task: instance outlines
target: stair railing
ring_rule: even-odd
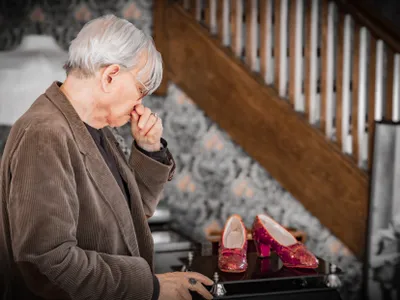
[[[350,3],[342,0],[180,0],[181,5],[224,46],[229,48],[251,71],[262,77],[266,85],[273,86],[278,92],[280,97],[306,118],[310,124],[323,131],[327,139],[336,144],[344,154],[351,156],[360,168],[369,170],[371,166],[372,140],[375,121],[400,121],[400,43],[370,15]]]

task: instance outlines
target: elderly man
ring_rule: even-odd
[[[1,167],[0,269],[3,273],[6,299],[191,299],[190,289],[206,298],[213,298],[203,285],[212,284],[211,280],[198,273],[181,273],[153,274],[153,243],[147,220],[154,212],[164,185],[172,177],[174,162],[162,137],[162,120],[142,104],[142,98],[156,89],[160,83],[162,75],[162,61],[151,39],[127,21],[113,16],[106,16],[89,22],[72,42],[69,51],[69,59],[66,65],[67,77],[64,83],[55,82],[34,103],[31,107],[13,126],[6,145]],[[134,142],[130,159],[126,160],[108,127],[124,126],[129,120],[131,125]]]

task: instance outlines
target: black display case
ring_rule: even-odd
[[[279,257],[273,252],[269,258],[258,258],[255,252],[248,253],[248,267],[245,273],[229,273],[221,272],[218,268],[218,255],[213,253],[211,245],[204,244],[198,246],[186,257],[180,257],[181,264],[171,266],[171,271],[191,271],[200,273],[214,280],[214,285],[211,287],[207,287],[213,294],[215,299],[247,299],[251,300],[264,299],[312,299],[337,300],[342,299],[339,292],[342,287],[342,280],[343,272],[336,266],[318,257],[320,263],[318,269],[303,269],[289,268],[285,267]],[[193,293],[193,299],[202,299],[201,297]]]

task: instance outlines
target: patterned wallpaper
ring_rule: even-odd
[[[349,250],[337,239],[314,217],[257,163],[236,144],[191,101],[177,86],[170,84],[167,97],[147,96],[144,102],[161,116],[164,122],[165,137],[177,163],[177,174],[173,181],[166,188],[162,202],[171,208],[174,218],[174,225],[199,240],[203,240],[207,226],[222,226],[229,215],[236,212],[242,215],[247,226],[250,226],[256,214],[266,212],[282,224],[304,230],[308,235],[307,246],[316,254],[344,268],[347,273],[346,278],[350,290],[357,290],[361,281],[361,263],[357,261]],[[68,44],[86,21],[106,13],[114,13],[130,20],[139,27],[151,34],[151,0],[109,0],[105,1],[85,0],[58,1],[44,0],[27,1],[3,0],[0,10],[7,13],[0,15],[0,50],[10,50],[16,47],[24,34],[31,33],[48,34],[53,35],[56,40],[64,49],[68,49]],[[128,125],[114,131],[122,143],[129,146],[132,141]],[[0,147],[9,129],[0,125]],[[15,7],[22,7],[23,14],[13,15],[13,6],[9,3],[15,3]],[[124,151],[129,155],[129,147],[125,146]],[[8,3],[6,10],[3,3]]]
[[[147,33],[151,33],[151,25],[152,15],[151,10],[152,4],[152,0],[136,0],[132,1],[124,0],[0,0],[0,50],[11,50],[18,46],[22,38],[26,34],[41,34],[52,35],[60,46],[65,49],[68,49],[69,43],[76,35],[84,24],[88,21],[92,19],[108,13],[112,13],[129,20]]]

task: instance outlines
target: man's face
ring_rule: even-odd
[[[117,65],[113,65],[106,67],[101,75],[102,92],[99,98],[100,98],[98,102],[102,109],[107,110],[107,122],[112,127],[120,127],[127,123],[131,118],[131,112],[134,110],[135,106],[142,103],[142,98],[148,93],[145,87],[138,78],[138,72],[144,64],[146,62],[138,64],[137,68],[130,70],[126,70]]]

